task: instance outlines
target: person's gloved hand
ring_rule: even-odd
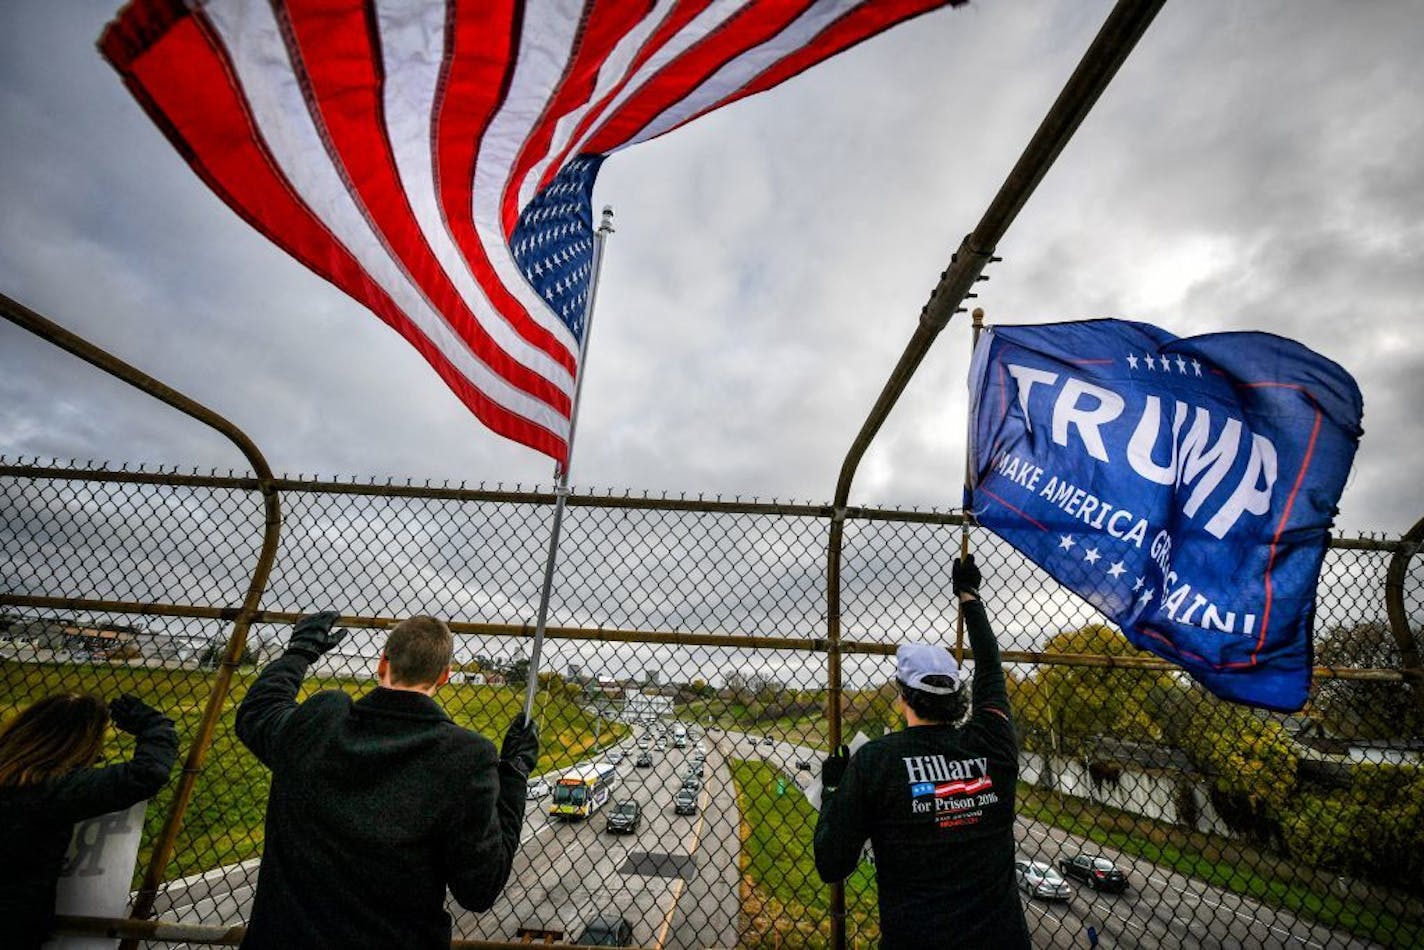
[[[954,560],[952,568],[952,590],[955,595],[968,594],[979,600],[979,589],[983,580],[981,572],[974,561],[974,556],[970,554],[962,560],[958,558]]]
[[[341,614],[335,611],[323,611],[301,617],[294,625],[293,633],[289,641],[287,652],[301,655],[311,663],[338,644],[348,633],[347,629],[343,628],[332,631],[332,627]]]
[[[131,694],[124,694],[109,704],[111,722],[118,730],[131,734],[137,734],[155,725],[169,721],[165,715]]]
[[[848,746],[842,744],[838,750],[824,759],[821,774],[822,785],[824,790],[834,792],[840,785],[848,766],[850,755]]]
[[[539,736],[537,724],[533,719],[526,719],[522,712],[516,716],[507,729],[502,742],[500,760],[508,763],[526,779],[536,766],[539,752]]]

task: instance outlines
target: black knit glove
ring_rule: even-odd
[[[822,787],[825,791],[834,792],[840,785],[848,766],[850,755],[848,746],[842,744],[838,750],[824,759],[821,774]]]
[[[111,721],[116,728],[123,732],[135,735],[145,731],[150,728],[170,721],[167,716],[150,706],[132,694],[124,694],[109,704]]]
[[[539,736],[537,723],[531,719],[527,720],[522,712],[516,716],[507,729],[502,742],[500,758],[526,778],[536,766],[539,752]]]
[[[286,652],[298,654],[313,663],[322,655],[337,645],[348,633],[347,629],[343,628],[332,631],[332,627],[341,614],[335,611],[324,611],[303,616],[295,623],[292,635]]]
[[[952,590],[955,595],[966,594],[973,596],[976,600],[980,599],[979,590],[982,583],[982,574],[974,561],[974,557],[971,553],[963,559],[956,558],[953,563],[952,572]]]

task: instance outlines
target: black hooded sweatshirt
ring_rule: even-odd
[[[851,759],[838,791],[825,797],[814,834],[815,864],[826,882],[840,881],[853,872],[868,837],[875,855],[883,948],[1027,948],[1030,938],[1015,883],[1013,837],[1017,747],[998,649],[983,604],[975,599],[962,605],[974,658],[973,713],[964,725],[928,725],[909,728],[866,743]]]

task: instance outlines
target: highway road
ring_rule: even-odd
[[[1019,817],[1015,833],[1021,857],[1055,863],[1059,858],[1083,851],[1104,854],[1129,876],[1129,890],[1119,895],[1095,891],[1073,880],[1074,895],[1067,903],[1025,899],[1026,913],[1037,947],[1087,946],[1087,928],[1096,930],[1102,947],[1191,947],[1196,948],[1303,947],[1315,950],[1342,950],[1378,946],[1346,933],[1318,925],[1236,894],[1218,889],[1150,862],[1096,845],[1055,828]]]
[[[740,820],[728,760],[762,757],[803,788],[811,784],[823,754],[817,749],[733,732],[692,739],[689,748],[654,751],[655,766],[637,769],[635,740],[624,740],[613,800],[632,799],[644,807],[643,821],[636,835],[613,835],[604,831],[609,805],[585,822],[552,821],[547,813],[550,798],[528,803],[522,845],[505,892],[489,913],[474,915],[450,903],[457,937],[516,940],[520,927],[549,927],[573,940],[590,917],[607,912],[629,918],[636,945],[663,948],[733,947],[738,944]],[[1099,847],[1050,826],[1020,817],[1015,831],[1021,858],[1052,862],[1082,850],[1105,854],[1127,873],[1131,887],[1125,894],[1099,893],[1073,881],[1074,895],[1067,903],[1022,898],[1036,948],[1088,947],[1088,927],[1096,932],[1101,947],[1207,948],[1298,947],[1327,950],[1376,946],[1345,933],[1311,923],[1140,859]],[[244,921],[257,862],[245,862],[169,885],[157,909],[168,920],[232,924]],[[707,749],[704,780],[696,816],[674,816],[671,801],[699,740]]]
[[[673,795],[680,786],[698,739],[684,749],[650,750],[656,762],[650,769],[635,766],[638,749],[631,738],[617,747],[623,754],[611,802],[586,821],[568,822],[547,815],[548,797],[530,805],[524,839],[504,894],[489,912],[477,915],[454,908],[457,934],[473,939],[516,939],[521,929],[558,931],[568,940],[576,938],[589,919],[602,914],[628,918],[637,945],[670,948],[734,946],[737,940],[739,838],[735,791],[720,743],[705,737],[706,759],[697,815],[681,816],[673,813]],[[635,800],[643,809],[640,828],[633,834],[611,834],[604,829],[612,801]]]

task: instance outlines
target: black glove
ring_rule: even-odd
[[[839,787],[847,769],[850,758],[849,746],[841,745],[838,750],[824,759],[821,774],[822,785],[824,790],[833,792]]]
[[[338,644],[349,632],[343,627],[332,632],[332,627],[341,614],[335,611],[324,611],[301,617],[296,623],[287,649],[287,653],[295,653],[312,662]]]
[[[502,742],[500,758],[526,778],[536,766],[539,752],[539,736],[537,724],[531,719],[527,720],[522,712],[516,716],[507,729]]]
[[[124,694],[109,704],[111,723],[121,731],[135,735],[155,725],[170,721],[165,715],[131,694]]]
[[[982,583],[982,575],[974,560],[974,556],[970,554],[962,560],[958,558],[954,560],[952,570],[952,590],[955,595],[964,594],[972,595],[975,599],[979,599],[979,588]]]

